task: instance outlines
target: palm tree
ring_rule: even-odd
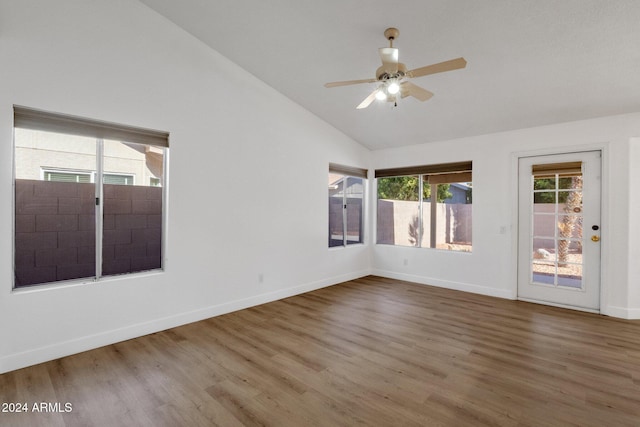
[[[574,230],[578,221],[579,216],[575,215],[580,209],[582,202],[582,189],[583,183],[582,176],[573,176],[571,179],[571,184],[570,188],[574,191],[569,192],[565,202],[564,212],[566,213],[558,224],[560,239],[558,243],[558,266],[562,267],[567,265],[567,260],[571,241],[567,240],[574,234]],[[578,232],[581,237],[582,230],[580,225]]]

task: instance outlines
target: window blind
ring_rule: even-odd
[[[466,162],[445,163],[441,164],[417,166],[383,169],[377,169],[375,172],[375,178],[404,176],[417,175],[441,175],[467,173],[470,174],[472,171],[472,161],[464,161]],[[452,181],[447,182],[455,182],[470,181],[470,179],[457,179],[450,177],[446,179],[456,179]],[[465,176],[470,178],[470,175]]]
[[[582,175],[582,161],[576,161],[573,162],[541,164],[532,166],[532,174],[537,178],[550,178],[555,176],[555,174],[559,174],[559,176],[573,176]]]
[[[169,133],[165,132],[100,121],[81,117],[50,112],[14,105],[14,126],[18,128],[45,131],[106,139],[164,147],[169,147]]]
[[[354,167],[346,166],[330,163],[329,166],[329,172],[332,173],[340,174],[354,177],[367,178],[367,169],[365,169]]]

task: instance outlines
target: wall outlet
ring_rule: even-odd
[[[403,265],[406,266],[408,266],[408,259],[405,258],[403,261]]]
[[[259,283],[263,283],[264,281],[264,277],[263,273],[260,273],[258,276],[258,281]]]

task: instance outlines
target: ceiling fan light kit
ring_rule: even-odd
[[[393,41],[399,36],[399,30],[395,28],[388,28],[383,32],[389,43],[389,47],[379,48],[379,54],[383,65],[376,70],[376,78],[326,83],[327,88],[364,83],[378,83],[377,88],[355,108],[360,109],[366,108],[375,100],[393,102],[397,107],[397,97],[403,98],[411,96],[423,102],[431,98],[433,93],[410,82],[409,79],[463,68],[467,65],[466,61],[463,57],[410,70],[404,64],[399,62],[399,50],[393,46]]]

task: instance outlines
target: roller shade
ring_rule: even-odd
[[[472,172],[461,172],[459,173],[450,173],[440,174],[428,175],[426,181],[430,184],[444,184],[464,182],[472,182]]]
[[[456,175],[466,173],[465,177],[469,179],[462,178],[462,174],[458,176],[462,179],[451,177],[445,179],[452,179],[454,180],[445,182],[456,182],[471,181],[472,163],[471,161],[466,161],[464,162],[448,163],[432,165],[416,166],[399,168],[379,169],[375,171],[375,178],[404,176],[417,175]]]
[[[532,174],[538,178],[552,178],[557,174],[560,176],[577,176],[582,175],[582,161],[575,161],[577,162],[554,163],[535,165],[532,166]]]
[[[330,163],[329,166],[329,172],[332,173],[350,176],[354,177],[367,178],[367,169],[365,169],[354,167],[346,166]]]
[[[169,147],[169,133],[165,132],[100,121],[74,116],[38,110],[20,106],[14,106],[14,127],[20,128],[98,138],[165,147]]]

